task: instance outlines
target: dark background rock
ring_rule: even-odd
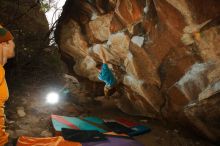
[[[10,84],[14,84],[14,80],[18,81],[24,75],[24,71],[27,71],[27,67],[30,66],[38,61],[38,57],[42,55],[43,48],[47,47],[49,42],[47,38],[47,34],[49,31],[49,27],[48,22],[44,13],[41,8],[40,4],[33,0],[0,0],[0,22],[5,27],[11,31],[15,39],[16,48],[15,49],[16,54],[15,58],[11,59],[6,65],[8,82]]]

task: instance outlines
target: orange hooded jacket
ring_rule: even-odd
[[[4,110],[4,106],[5,100],[6,102],[9,96],[9,94],[7,84],[5,78],[5,71],[2,65],[0,65],[0,146],[2,146],[6,143],[8,142],[8,133],[5,132],[5,119]]]
[[[64,138],[60,136],[56,137],[41,138],[37,138],[22,136],[18,139],[17,146],[81,146],[83,145],[78,142],[73,142],[64,140]]]

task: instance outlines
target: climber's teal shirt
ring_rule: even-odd
[[[116,80],[111,70],[109,69],[107,64],[103,64],[102,67],[101,71],[98,77],[99,79],[105,82],[107,86],[111,87],[115,85],[116,81]]]

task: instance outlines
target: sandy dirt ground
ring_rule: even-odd
[[[24,90],[20,91],[12,91],[10,98],[6,105],[7,124],[7,130],[10,134],[10,140],[18,137],[23,135],[27,136],[42,137],[48,137],[53,136],[53,129],[51,125],[50,115],[53,114],[68,116],[95,116],[106,119],[113,119],[119,117],[123,117],[135,122],[138,122],[150,127],[152,129],[149,133],[139,136],[135,137],[136,140],[142,143],[147,146],[213,146],[210,143],[196,136],[189,131],[187,132],[183,131],[178,127],[168,125],[165,123],[157,120],[153,120],[145,117],[138,117],[130,116],[126,114],[121,112],[115,105],[113,100],[107,100],[100,98],[94,101],[90,97],[86,97],[86,96],[80,87],[80,85],[71,86],[73,94],[66,96],[62,96],[61,100],[58,104],[52,105],[45,102],[45,97],[47,93],[53,90],[57,91],[61,88],[63,83],[61,81],[59,86],[56,82],[56,88],[52,88],[53,84],[36,85],[35,86],[33,82],[31,86],[24,85]]]

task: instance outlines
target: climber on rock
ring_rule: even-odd
[[[6,64],[7,60],[8,59],[14,57],[14,49],[15,45],[13,41],[13,37],[11,33],[0,25],[0,146],[1,146],[5,145],[8,141],[8,133],[6,133],[5,128],[5,118],[4,109],[4,105],[8,98],[9,94],[7,84],[5,78],[5,71],[3,67]]]
[[[97,65],[97,69],[98,68],[100,73],[99,74],[98,78],[104,82],[105,82],[104,91],[104,93],[105,97],[109,99],[109,95],[110,96],[114,93],[116,89],[115,87],[117,82],[115,77],[111,70],[109,68],[107,64],[106,57],[104,53],[103,49],[101,49],[100,56],[102,60],[102,63],[104,64]]]

